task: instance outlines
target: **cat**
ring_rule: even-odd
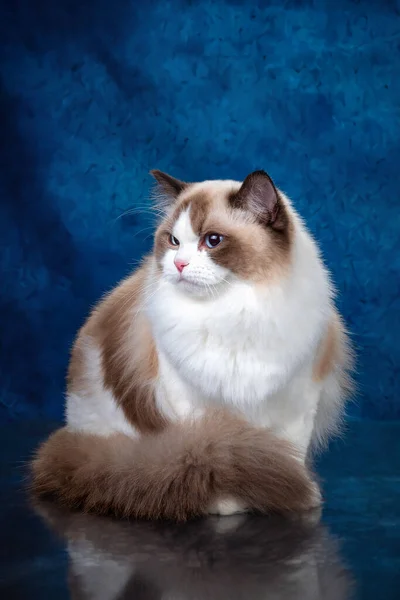
[[[340,427],[344,405],[351,389],[352,350],[343,322],[334,304],[334,287],[316,244],[290,202],[265,171],[254,171],[241,182],[221,179],[189,184],[157,170],[151,172],[156,181],[156,204],[161,215],[152,251],[137,271],[120,284],[95,307],[73,345],[68,375],[65,426],[40,447],[32,464],[34,489],[40,494],[53,494],[66,505],[100,513],[109,512],[117,515],[182,520],[210,513],[225,515],[252,510],[283,513],[310,509],[321,503],[321,494],[309,467],[312,449],[324,443]]]

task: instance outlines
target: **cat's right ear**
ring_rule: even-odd
[[[157,201],[165,206],[172,204],[183,191],[188,187],[187,183],[173,177],[159,170],[151,170],[150,173],[153,176],[157,183],[157,187],[155,196]]]

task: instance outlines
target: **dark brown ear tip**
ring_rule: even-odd
[[[269,176],[266,171],[262,169],[260,169],[253,171],[251,174],[255,176],[265,176],[269,177]]]
[[[268,179],[271,182],[273,182],[272,177],[264,170],[260,169],[253,172],[249,175],[249,177],[256,178],[260,177]]]
[[[272,178],[266,171],[262,170],[256,170],[248,175],[246,179],[244,180],[243,185],[245,189],[249,186],[251,186],[257,183],[268,187],[273,189],[276,195],[278,195],[278,191],[276,186]]]

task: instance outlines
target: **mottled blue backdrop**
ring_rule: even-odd
[[[160,168],[190,181],[206,178],[242,178],[253,169],[265,168],[292,198],[319,240],[340,292],[340,306],[351,328],[359,355],[360,398],[352,413],[364,417],[389,418],[400,417],[399,175],[400,171],[400,4],[387,0],[265,1],[211,0],[0,0],[1,79],[0,86],[0,193],[1,293],[0,318],[1,419],[62,415],[63,385],[69,347],[76,331],[95,300],[130,270],[151,244],[151,217],[148,213],[149,168]]]

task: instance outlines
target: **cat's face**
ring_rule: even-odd
[[[270,278],[273,274],[284,269],[289,261],[292,229],[287,207],[269,177],[263,171],[250,174],[243,183],[231,181],[209,181],[193,184],[183,183],[155,170],[154,175],[160,185],[163,201],[167,200],[166,217],[156,232],[154,252],[162,277],[175,285],[184,292],[196,296],[211,296],[235,279],[257,281]]]

